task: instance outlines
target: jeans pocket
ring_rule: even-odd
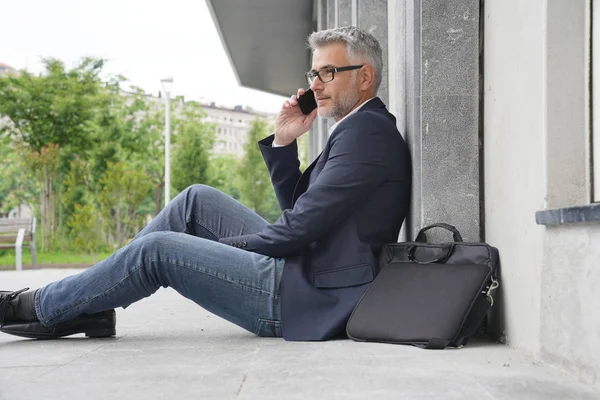
[[[282,337],[281,322],[276,320],[258,319],[257,321],[257,325],[255,330],[255,334],[261,337]]]

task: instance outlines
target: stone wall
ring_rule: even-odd
[[[380,42],[383,48],[384,68],[382,83],[378,95],[388,106],[391,92],[395,100],[389,110],[398,118],[398,126],[411,148],[414,172],[411,212],[408,223],[408,237],[413,238],[422,226],[436,222],[444,222],[456,225],[467,240],[481,240],[480,151],[479,62],[479,0],[470,0],[458,2],[431,0],[406,0],[389,3],[397,8],[388,10],[388,2],[384,0],[318,0],[316,4],[320,9],[318,26],[322,29],[345,25],[349,22],[372,33]],[[329,124],[321,123],[318,133],[319,145],[324,145]],[[393,70],[396,87],[389,88],[388,70]],[[395,47],[389,49],[389,38],[393,34]],[[310,156],[318,156],[318,148]],[[393,18],[388,18],[388,12],[393,12]],[[398,86],[404,90],[398,94]]]

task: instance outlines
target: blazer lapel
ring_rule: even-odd
[[[309,183],[309,179],[312,171],[319,160],[324,151],[328,148],[329,144],[329,137],[328,139],[325,148],[319,155],[303,173],[299,179],[295,187],[292,198],[292,202],[291,206],[293,207],[298,197],[304,193],[308,189]],[[365,110],[381,108],[385,108],[385,104],[377,97],[367,102],[358,112]],[[335,131],[332,132],[332,136]]]

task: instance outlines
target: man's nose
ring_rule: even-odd
[[[310,86],[310,89],[312,89],[314,93],[315,92],[323,90],[323,84],[317,76]]]

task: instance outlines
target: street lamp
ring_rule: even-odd
[[[164,204],[165,208],[170,201],[170,134],[171,136],[170,127],[170,93],[172,88],[173,82],[172,76],[167,78],[161,79],[162,86],[166,101],[165,102],[165,199]]]

